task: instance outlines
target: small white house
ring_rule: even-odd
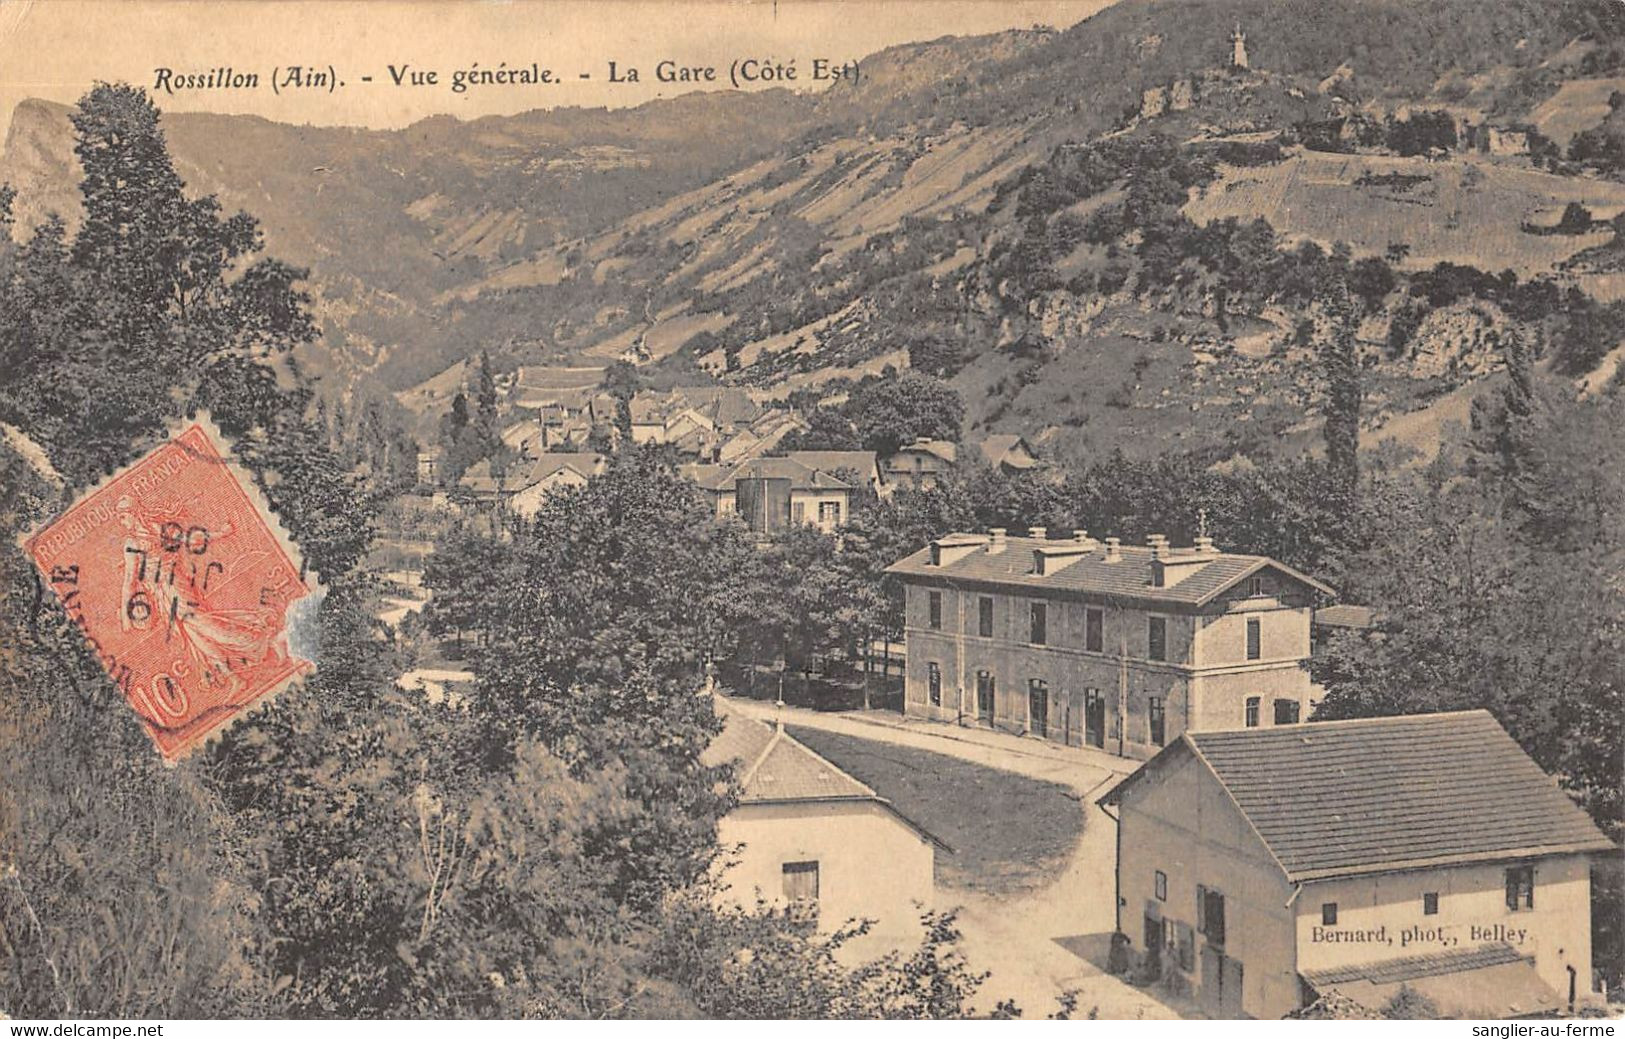
[[[759,900],[786,906],[813,919],[821,930],[832,930],[854,919],[871,919],[875,937],[909,940],[918,936],[921,909],[932,904],[935,840],[879,795],[784,732],[781,728],[745,716],[719,704],[726,726],[701,759],[708,765],[734,764],[740,791],[737,806],[719,823],[719,840],[725,851],[722,876],[725,900],[751,907]]]

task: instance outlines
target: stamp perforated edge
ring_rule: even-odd
[[[290,617],[298,607],[309,609],[318,607],[328,588],[315,569],[306,566],[303,554],[283,525],[279,514],[250,471],[238,462],[234,442],[223,434],[206,409],[167,423],[165,435],[134,460],[103,475],[95,484],[84,489],[58,511],[16,537],[16,544],[39,576],[31,545],[51,524],[89,498],[103,491],[196,425],[203,434],[283,552],[299,572],[308,591],[287,604],[283,616],[285,636],[292,628]],[[198,748],[215,741],[241,721],[262,710],[291,685],[300,684],[320,667],[315,659],[273,685],[176,748],[172,754],[164,752],[154,737],[152,743],[166,765],[173,768]],[[136,712],[114,682],[113,688],[128,709]],[[114,681],[103,666],[103,672],[110,684]],[[138,713],[135,720],[146,729]]]

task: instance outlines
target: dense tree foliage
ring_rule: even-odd
[[[719,726],[702,686],[708,663],[732,651],[750,602],[737,580],[762,558],[736,527],[717,525],[690,486],[657,457],[630,453],[586,489],[555,499],[532,524],[451,532],[436,555],[430,627],[471,633],[477,695],[435,702],[394,686],[414,654],[379,623],[380,581],[368,565],[380,503],[412,477],[407,442],[374,409],[352,418],[316,398],[288,352],[314,334],[296,270],[261,258],[255,221],[188,195],[168,159],[156,111],[139,90],[103,85],[75,113],[87,213],[78,234],[49,219],[18,248],[10,245],[9,190],[0,193],[0,359],[25,377],[0,383],[0,588],[0,740],[0,1007],[22,1016],[685,1016],[699,1014],[963,1015],[980,980],[956,957],[951,919],[930,920],[921,949],[858,969],[835,962],[832,944],[773,911],[717,913],[708,888],[717,816],[729,805],[729,770],[701,768],[698,755]],[[171,420],[208,407],[324,585],[316,674],[172,769],[163,767],[100,665],[34,577],[15,540],[106,472],[154,446]],[[709,987],[752,953],[771,949],[774,981],[731,1001]],[[494,430],[496,397],[490,365],[477,365],[460,421],[483,438]],[[827,993],[812,1003],[790,979],[822,979]],[[852,619],[834,606],[820,631],[845,631]]]

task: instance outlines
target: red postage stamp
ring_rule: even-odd
[[[235,718],[314,668],[289,649],[289,608],[311,593],[296,552],[250,480],[226,459],[211,425],[204,420],[191,423],[172,439],[85,495],[62,515],[22,541],[23,546],[145,726],[166,761],[175,762]]]

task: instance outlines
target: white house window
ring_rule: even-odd
[[[1260,706],[1261,698],[1256,696],[1246,698],[1245,705],[1245,727],[1258,727],[1260,719]]]
[[[942,625],[942,592],[932,591],[928,593],[928,624],[931,629],[940,629]]]
[[[1167,877],[1165,873],[1159,870],[1154,872],[1154,893],[1156,898],[1161,901],[1167,901]]]
[[[1260,576],[1255,576],[1248,579],[1247,588],[1247,595],[1250,597],[1260,597],[1264,595],[1264,578]]]
[[[782,867],[783,889],[784,898],[794,906],[811,908],[812,912],[816,913],[816,907],[819,897],[819,863],[815,861],[798,861],[784,863]]]
[[[1334,902],[1322,903],[1321,910],[1322,924],[1325,926],[1332,926],[1336,925],[1338,918],[1338,905]]]
[[[939,664],[935,662],[928,662],[928,685],[929,701],[932,706],[941,706],[941,672]]]
[[[1249,618],[1246,623],[1246,660],[1259,660],[1261,655],[1261,621],[1257,618]]]
[[[832,526],[839,522],[840,516],[840,503],[833,501],[825,501],[818,504],[818,522],[824,526]]]

